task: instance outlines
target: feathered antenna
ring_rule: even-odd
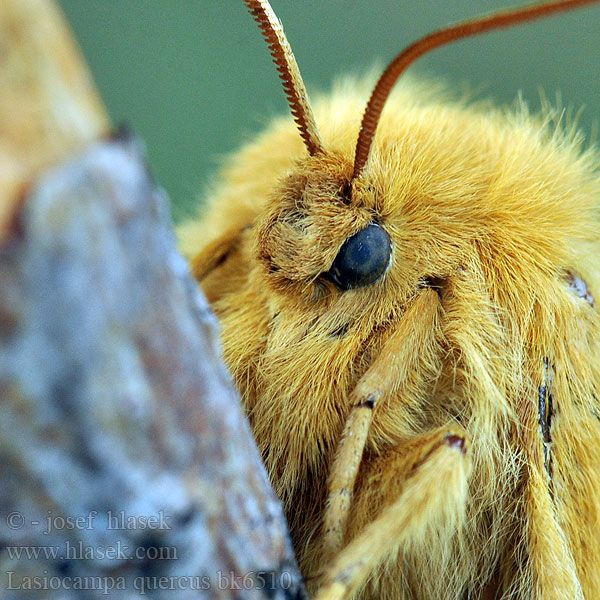
[[[313,155],[322,151],[323,145],[320,137],[302,78],[293,53],[284,33],[283,28],[267,0],[244,0],[249,11],[257,23],[269,47],[270,52],[282,82],[283,86],[292,114],[309,153]]]
[[[371,95],[361,123],[355,153],[355,159],[352,179],[358,177],[367,162],[381,113],[391,90],[402,73],[419,57],[434,49],[460,39],[480,34],[492,30],[506,27],[527,21],[543,18],[559,12],[563,12],[596,2],[599,0],[561,0],[557,1],[531,5],[470,20],[438,30],[422,38],[405,49],[390,63],[378,81]]]

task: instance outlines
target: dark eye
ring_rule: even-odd
[[[327,274],[342,290],[346,290],[370,285],[380,278],[386,271],[391,261],[392,244],[388,234],[379,224],[371,223],[345,241]]]

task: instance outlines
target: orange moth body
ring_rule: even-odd
[[[558,124],[560,116],[549,107],[540,115],[530,115],[524,106],[511,110],[456,100],[441,89],[402,78],[386,101],[365,163],[357,170],[357,127],[373,84],[349,78],[313,105],[314,121],[300,134],[291,118],[281,118],[229,159],[202,219],[184,224],[179,231],[181,246],[220,321],[225,358],[240,391],[273,485],[284,503],[299,563],[317,598],[379,598],[385,600],[600,599],[600,321],[594,298],[600,288],[600,185],[598,152],[584,147],[574,126]],[[255,16],[267,3],[246,1]]]

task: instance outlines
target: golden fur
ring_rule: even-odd
[[[532,117],[522,106],[513,111],[455,102],[414,83],[401,83],[386,105],[367,167],[354,184],[351,203],[341,194],[350,177],[357,131],[369,87],[348,80],[314,106],[326,153],[309,158],[291,118],[276,120],[267,131],[230,158],[201,221],[185,224],[180,230],[181,246],[220,320],[226,361],[240,390],[271,479],[284,504],[301,568],[308,577],[322,571],[320,537],[329,468],[350,409],[348,396],[407,314],[426,279],[440,285],[440,308],[427,323],[411,312],[406,342],[398,347],[408,368],[389,385],[390,393],[376,406],[350,512],[347,544],[399,498],[415,470],[414,447],[425,447],[436,433],[447,428],[463,431],[468,444],[467,456],[451,471],[432,470],[426,501],[413,502],[409,522],[383,532],[395,540],[356,594],[359,598],[450,600],[503,598],[553,600],[600,599],[600,322],[596,307],[574,291],[568,282],[574,272],[586,282],[591,294],[600,293],[600,185],[597,153],[583,149],[573,129],[557,128],[548,109],[544,118]],[[330,266],[344,240],[375,219],[385,227],[393,242],[393,263],[383,278],[368,287],[343,292],[319,278]],[[543,444],[537,400],[544,385],[553,398],[549,443]]]

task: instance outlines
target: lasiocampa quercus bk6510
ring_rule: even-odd
[[[597,151],[583,148],[575,127],[558,123],[549,107],[541,115],[454,100],[443,90],[400,77],[405,67],[425,52],[456,39],[564,11],[590,2],[559,1],[492,15],[447,28],[411,46],[391,63],[375,86],[350,80],[311,106],[281,26],[266,0],[245,0],[269,44],[296,122],[280,119],[230,159],[202,220],[181,227],[182,248],[221,322],[225,358],[238,385],[273,484],[284,503],[301,568],[317,598],[448,599],[591,599],[600,597],[600,322],[594,296],[600,285],[600,186]]]

